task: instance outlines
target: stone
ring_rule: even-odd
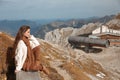
[[[16,80],[42,80],[40,76],[39,72],[35,72],[31,71],[28,72],[24,71],[19,71],[21,72],[17,72],[16,75]]]

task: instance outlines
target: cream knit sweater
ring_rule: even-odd
[[[23,40],[20,40],[18,43],[15,53],[16,55],[15,56],[16,66],[16,70],[19,71],[21,70],[26,59],[27,55],[27,47],[24,42]],[[40,45],[36,38],[32,35],[31,36],[29,40],[30,40],[30,45],[32,49],[39,45]]]

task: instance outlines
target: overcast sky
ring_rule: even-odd
[[[65,19],[74,18],[86,18],[96,16],[101,17],[107,15],[116,14],[120,12],[120,0],[0,0],[0,20],[6,19],[13,20],[25,19],[29,20],[46,19],[60,19],[67,18]]]

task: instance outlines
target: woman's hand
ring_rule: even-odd
[[[21,71],[15,70],[15,74],[16,73]]]
[[[29,28],[26,32],[25,31],[23,35],[28,38],[30,37],[30,30]]]

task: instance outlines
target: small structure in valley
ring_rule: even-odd
[[[110,42],[110,46],[120,46],[120,30],[118,29],[119,30],[115,29],[112,29],[107,26],[104,25],[96,29],[91,33],[93,34],[88,36],[91,38],[98,38],[106,40],[109,40]]]

